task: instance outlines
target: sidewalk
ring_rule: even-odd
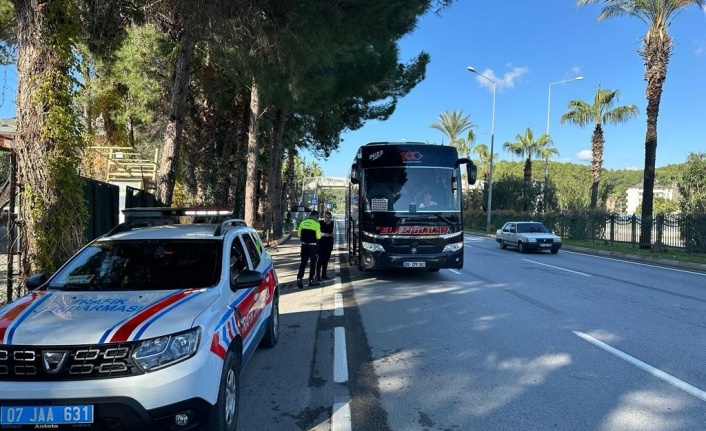
[[[300,263],[300,256],[301,242],[294,231],[284,235],[276,241],[276,245],[272,245],[266,248],[272,256],[282,292],[286,293],[292,289],[296,291],[303,291],[296,288],[296,278]],[[307,265],[306,271],[304,277],[304,291],[332,286],[340,282],[339,265],[339,257],[341,244],[337,243],[334,247],[328,266],[328,276],[332,278],[329,280],[323,280],[319,286],[309,287],[305,285],[309,274],[309,266]]]

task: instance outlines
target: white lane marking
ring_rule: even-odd
[[[345,397],[335,397],[334,400],[333,411],[331,423],[331,431],[352,431],[351,422],[350,399]]]
[[[706,273],[668,267],[652,264],[637,262],[625,259],[621,259],[613,258],[602,256],[598,256],[590,254],[566,250],[562,250],[562,253],[566,253],[577,254],[584,256],[624,263],[641,266],[645,266],[660,269],[702,276],[706,276]]]
[[[552,265],[550,265],[531,260],[527,259],[522,259],[522,260],[539,265],[549,267],[556,269],[565,271],[584,276],[588,277],[592,277],[590,276],[592,275],[581,272],[571,270]]]
[[[343,308],[343,303],[342,294],[335,294],[334,297],[334,316],[343,316],[344,313]]]
[[[602,349],[630,363],[656,377],[694,396],[706,402],[706,392],[689,384],[634,357],[615,348],[580,331],[571,331],[576,335]]]
[[[460,275],[463,273],[459,271],[454,269],[448,269],[452,272],[458,275]]]
[[[344,383],[348,381],[347,353],[346,348],[345,329],[342,327],[336,327],[334,331],[334,381],[337,383]]]

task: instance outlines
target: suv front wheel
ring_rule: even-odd
[[[240,390],[240,360],[232,351],[228,351],[224,362],[219,391],[218,400],[213,410],[212,416],[206,431],[235,431],[237,424],[239,406]]]
[[[272,310],[267,322],[266,331],[260,344],[263,348],[272,348],[277,344],[279,337],[279,296],[276,290],[272,303]]]

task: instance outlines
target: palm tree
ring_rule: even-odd
[[[454,111],[453,112],[445,111],[438,117],[438,123],[431,124],[430,127],[440,131],[449,138],[449,145],[456,146],[459,137],[463,132],[478,126],[470,121],[470,115],[463,117],[463,111],[461,110],[460,112]]]
[[[476,137],[474,132],[470,127],[467,132],[466,138],[461,138],[457,139],[456,144],[457,149],[459,154],[463,155],[467,155],[469,158]]]
[[[528,211],[529,205],[529,192],[532,174],[532,157],[542,157],[543,151],[550,146],[552,142],[550,137],[546,134],[541,135],[535,142],[533,131],[528,127],[523,135],[517,134],[515,142],[507,142],[503,144],[503,148],[520,157],[525,158],[524,171],[523,211]]]
[[[545,160],[545,166],[543,192],[543,208],[545,212],[547,208],[547,192],[549,176],[549,159],[554,155],[558,156],[559,152],[557,148],[553,146],[553,142],[551,140],[547,140],[543,148],[539,150],[539,154],[541,158]]]
[[[483,174],[483,181],[487,184],[489,173],[490,158],[489,149],[486,144],[480,144],[475,146],[473,150],[479,157],[479,161],[478,165]]]
[[[618,124],[623,123],[637,116],[638,108],[634,105],[629,105],[613,107],[615,103],[619,100],[620,94],[619,90],[612,90],[602,89],[598,84],[592,105],[582,100],[573,100],[568,103],[567,112],[562,115],[561,120],[562,125],[567,122],[583,127],[589,124],[595,124],[591,141],[592,155],[591,173],[592,183],[591,187],[590,208],[595,209],[597,205],[598,190],[603,162],[604,142],[603,124]]]
[[[651,247],[651,236],[657,139],[657,122],[659,107],[668,65],[674,42],[668,32],[668,28],[679,13],[690,6],[695,5],[702,9],[706,4],[706,0],[577,0],[577,6],[600,3],[605,4],[598,17],[598,21],[620,16],[633,16],[647,24],[648,30],[643,39],[643,46],[639,53],[644,60],[647,85],[646,95],[647,101],[647,126],[645,142],[645,161],[644,166],[642,218],[640,241],[640,248],[647,249]]]

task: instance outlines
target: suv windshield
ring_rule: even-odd
[[[159,290],[208,287],[217,284],[221,271],[221,242],[217,240],[161,240],[120,241],[99,241],[81,251],[74,259],[53,278],[49,287],[53,289],[72,290],[124,290],[128,291],[149,290]]]

